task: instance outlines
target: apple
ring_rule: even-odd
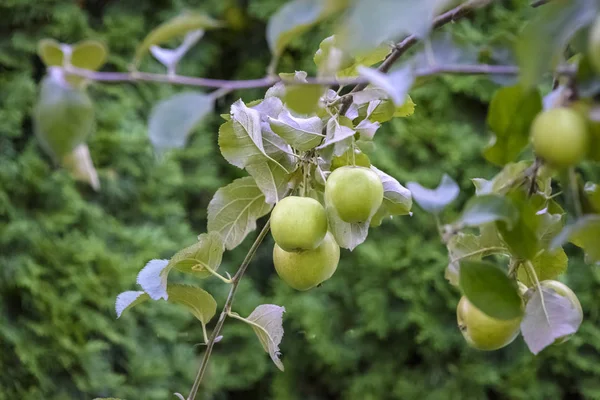
[[[517,337],[520,330],[521,317],[510,320],[501,320],[490,317],[477,308],[464,296],[460,300],[457,307],[457,320],[458,326],[465,339],[469,345],[479,350],[489,351],[499,349],[511,343]]]
[[[583,319],[583,312],[582,307],[580,302],[575,294],[568,286],[561,282],[553,280],[546,280],[539,283],[541,287],[553,290],[556,294],[567,298],[576,310],[581,320]],[[554,343],[559,344],[566,342],[573,334],[570,334],[556,339]]]
[[[273,252],[273,260],[276,271],[282,280],[296,290],[304,291],[312,288],[330,278],[336,270],[340,256],[340,249],[332,234],[327,232],[326,236],[318,247],[313,250],[307,250],[299,252],[287,252],[275,244]]]
[[[325,187],[325,201],[334,207],[339,217],[344,221],[350,223],[360,223],[368,221],[376,212],[379,208],[383,200],[383,186],[379,177],[375,172],[367,168],[351,166],[345,166],[334,170],[327,179]]]
[[[324,207],[315,199],[308,197],[289,196],[278,202],[274,208],[271,215],[271,230],[273,238],[280,248],[289,252],[294,251],[309,250],[317,248],[324,238],[327,232],[327,216]]]
[[[562,107],[544,111],[537,115],[531,126],[530,134],[535,153],[550,165],[557,168],[565,168],[577,164],[586,156],[590,139],[586,121],[577,111],[566,107]]]

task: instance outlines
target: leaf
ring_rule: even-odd
[[[406,97],[406,101],[401,105],[397,107],[395,112],[394,113],[393,117],[395,118],[402,117],[407,117],[413,115],[416,105],[413,101],[411,97],[407,95]]]
[[[531,162],[527,161],[521,161],[516,163],[509,163],[505,165],[501,172],[496,175],[492,180],[488,180],[481,178],[474,178],[472,181],[476,189],[476,195],[501,194],[505,194],[512,186],[512,184],[517,183],[517,179],[523,175],[525,170],[530,166]]]
[[[183,36],[191,31],[213,29],[222,27],[224,25],[219,21],[215,20],[207,15],[199,12],[185,12],[163,23],[149,33],[137,48],[134,60],[134,65],[138,65],[142,58],[153,45],[159,45],[175,38]]]
[[[208,208],[208,232],[219,232],[227,249],[230,250],[234,248],[242,242],[248,233],[256,229],[256,220],[266,214],[271,210],[272,206],[265,202],[265,197],[256,184],[255,180],[251,177],[243,177],[235,180],[230,184],[218,190],[210,202]]]
[[[346,152],[350,146],[351,140],[356,132],[352,127],[352,122],[347,117],[339,116],[336,118],[330,118],[327,124],[326,131],[326,135],[325,139],[321,145],[316,148],[321,149],[339,143],[334,149],[334,156],[340,156]]]
[[[269,204],[274,204],[283,198],[288,188],[291,175],[281,168],[280,164],[269,160],[263,162],[251,164],[246,166],[246,170],[254,179],[257,185],[265,197],[265,202]]]
[[[71,86],[65,81],[59,71],[51,71],[49,75],[42,80],[38,100],[35,106],[33,115],[34,131],[44,150],[58,162],[64,157],[70,155],[76,147],[85,142],[85,141],[95,128],[95,120],[94,105],[91,99],[85,91]]]
[[[408,0],[357,0],[347,16],[340,26],[339,35],[341,47],[353,54],[359,53],[370,50],[387,41],[395,40],[402,36],[413,34],[420,38],[425,37],[430,31],[434,16],[449,2],[445,0],[422,0],[418,1]]]
[[[460,217],[457,222],[460,226],[480,226],[491,222],[500,221],[504,221],[509,229],[510,229],[519,217],[518,211],[511,201],[502,196],[496,195],[484,195],[471,198],[467,203]]]
[[[212,112],[214,106],[212,97],[200,92],[184,92],[173,96],[160,102],[153,107],[149,120],[149,137],[154,147],[159,151],[174,148],[180,148],[184,146],[187,138],[195,127],[208,115]]]
[[[527,90],[518,86],[505,87],[498,90],[491,101],[487,119],[487,124],[495,135],[488,146],[484,151],[484,155],[487,160],[498,165],[504,165],[514,160],[528,143],[530,126],[535,117],[542,109],[542,103],[541,96],[538,90]]]
[[[335,240],[340,247],[352,250],[365,241],[367,237],[370,221],[368,221],[361,223],[348,223],[342,220],[337,213],[336,208],[326,202],[325,206],[328,218],[329,230],[335,238]]]
[[[275,57],[279,56],[292,39],[298,37],[308,30],[314,25],[334,14],[342,11],[347,6],[348,0],[294,0],[287,3],[278,10],[268,21],[266,34],[269,47],[272,53]]]
[[[410,191],[415,202],[425,211],[437,214],[443,210],[448,205],[454,201],[458,195],[460,190],[456,182],[446,174],[444,174],[440,183],[436,189],[428,189],[415,182],[408,182],[407,187]]]
[[[279,345],[283,337],[284,333],[282,322],[283,314],[286,308],[271,304],[263,304],[256,307],[254,311],[246,319],[263,328],[252,326],[263,348],[270,356],[275,365],[282,371],[285,369],[279,357]]]
[[[197,242],[177,252],[170,260],[166,268],[169,269],[175,268],[180,271],[188,273],[192,273],[199,278],[205,278],[213,275],[204,268],[207,266],[213,271],[217,271],[221,264],[223,251],[224,250],[223,243],[219,234],[214,232],[199,234]]]
[[[548,288],[542,287],[542,292],[535,290],[527,302],[524,317],[521,323],[521,331],[524,339],[530,350],[533,354],[537,354],[549,345],[553,344],[556,339],[575,333],[581,324],[582,318],[575,305],[571,303],[569,299],[558,294],[553,290]]]
[[[137,305],[149,300],[151,298],[143,291],[126,291],[118,295],[116,299],[115,310],[116,310],[117,318],[120,318],[123,312]]]
[[[346,68],[353,64],[354,60],[350,55],[340,49],[336,44],[336,38],[334,34],[322,40],[313,58],[314,63],[317,67],[319,75],[334,75],[338,70]]]
[[[478,261],[487,256],[493,254],[501,252],[495,248],[486,249],[482,244],[480,237],[472,234],[467,234],[460,232],[451,237],[447,244],[449,263],[445,272],[445,277],[453,286],[459,286],[460,261]]]
[[[169,298],[169,302],[180,304],[186,306],[191,313],[204,325],[208,323],[216,313],[217,304],[212,295],[200,288],[188,285],[180,284],[169,284],[168,290]]]
[[[289,144],[298,150],[305,151],[309,150],[317,146],[323,138],[322,129],[323,131],[323,124],[320,117],[301,118],[297,118],[291,115],[288,110],[284,110],[277,118],[269,118],[268,120],[271,128],[276,134],[280,136]]]
[[[354,59],[351,65],[338,71],[336,75],[338,78],[353,77],[359,76],[359,69],[361,66],[368,67],[372,66],[384,60],[391,51],[390,46],[386,45],[381,45],[373,49],[368,51],[361,54],[355,55]]]
[[[293,111],[303,115],[308,115],[317,111],[319,101],[325,90],[323,86],[315,84],[294,84],[296,85],[286,86],[286,92],[285,90],[284,100],[288,108]]]
[[[137,282],[148,295],[154,300],[163,299],[168,300],[167,285],[167,278],[171,268],[168,268],[169,260],[163,260],[155,259],[148,262],[144,268],[138,273]]]
[[[355,128],[356,132],[359,133],[361,140],[372,140],[376,131],[380,128],[381,124],[378,122],[372,122],[367,119],[363,119],[365,120],[360,121],[358,125]]]
[[[414,80],[414,76],[410,67],[401,68],[386,74],[375,69],[366,67],[359,67],[358,69],[360,76],[368,80],[373,86],[378,87],[385,91],[396,106],[401,106],[406,103],[408,91],[411,87]]]
[[[373,171],[377,173],[383,185],[384,191],[383,201],[380,207],[372,218],[370,224],[371,227],[379,226],[382,223],[383,219],[397,215],[404,215],[411,214],[412,200],[412,196],[410,191],[404,187],[395,179],[389,175],[378,169],[374,166],[369,166]]]
[[[47,67],[54,66],[62,66],[64,58],[63,52],[61,48],[61,43],[53,39],[43,39],[38,42],[38,54],[42,61]]]
[[[596,213],[600,213],[600,186],[596,184],[588,181],[585,185],[583,190],[586,201],[588,202],[591,209]]]
[[[490,317],[503,320],[509,320],[520,317],[523,313],[522,308],[522,301],[515,284],[502,270],[493,263],[481,261],[460,261],[460,267],[459,284],[464,294],[472,304]]]
[[[526,193],[521,191],[514,192],[507,196],[518,210],[518,219],[510,226],[504,221],[497,221],[496,225],[504,241],[510,250],[512,255],[525,260],[532,260],[540,249],[540,239],[538,235],[538,230],[540,225],[541,219],[536,209],[527,197]]]
[[[254,109],[248,108],[240,98],[231,107],[231,112],[232,120],[222,124],[219,130],[219,137],[218,141],[222,155],[229,163],[240,168],[244,168],[251,164],[260,163],[269,161],[273,162],[283,169],[285,172],[289,172],[279,163],[267,153],[263,139],[263,133],[261,125],[261,113]]]
[[[600,232],[600,215],[586,215],[578,219],[573,223],[565,227],[551,242],[550,249],[554,249],[558,248],[569,241],[581,248],[585,251],[587,260],[594,263],[600,262],[600,248],[599,244]]]
[[[163,65],[171,69],[169,72],[174,72],[174,67],[183,57],[204,35],[204,30],[194,30],[186,34],[181,44],[176,49],[170,49],[164,48],[154,45],[149,48],[152,55]]]
[[[559,248],[552,251],[545,250],[531,261],[539,281],[549,280],[553,280],[562,274],[566,272],[568,263],[568,257],[562,248]],[[536,283],[530,280],[527,271],[523,266],[518,271],[518,280],[528,286],[532,286]]]
[[[80,144],[69,154],[63,157],[61,161],[61,165],[70,172],[71,176],[75,179],[89,184],[94,190],[99,191],[100,187],[100,183],[97,172],[93,164],[89,151],[88,144]]]
[[[578,30],[592,22],[595,18],[597,11],[597,7],[594,0],[573,0],[571,1],[552,1],[536,10],[534,17],[521,33],[516,41],[515,52],[519,67],[521,84],[526,88],[532,87],[538,83],[545,73],[555,68],[561,60],[562,55],[569,41]]]
[[[103,43],[95,40],[87,40],[76,43],[72,48],[70,61],[73,66],[80,68],[94,71],[100,68],[106,62],[108,54],[108,50]]]

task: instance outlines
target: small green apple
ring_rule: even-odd
[[[309,250],[317,248],[324,238],[327,232],[327,216],[324,208],[317,200],[307,197],[289,196],[278,202],[274,208],[271,215],[271,230],[273,238],[280,248],[289,252],[294,251]]]
[[[537,115],[532,124],[530,133],[534,151],[540,157],[554,167],[559,168],[565,168],[579,163],[586,155],[588,151],[589,137],[586,120],[577,111],[570,108],[562,107],[544,111]]]
[[[499,349],[511,343],[518,335],[520,328],[521,317],[510,320],[498,320],[487,315],[478,309],[463,296],[459,302],[457,308],[457,320],[458,326],[465,339],[469,345],[479,350],[489,351]]]
[[[327,179],[325,189],[325,201],[333,206],[341,219],[346,222],[351,223],[358,223],[368,221],[376,212],[380,206],[383,200],[383,186],[379,177],[374,171],[363,167],[346,166],[334,170]]]
[[[583,318],[583,312],[582,307],[580,302],[575,294],[568,286],[561,282],[553,280],[547,280],[540,282],[541,287],[553,290],[554,292],[563,297],[566,297],[574,307],[582,320]],[[559,344],[566,342],[573,334],[570,334],[556,339],[554,343]]]
[[[287,252],[275,244],[273,252],[273,259],[275,268],[281,279],[294,289],[304,291],[312,288],[330,278],[336,271],[340,256],[340,249],[332,234],[328,232],[327,233],[321,244],[314,250],[307,250],[299,252]]]

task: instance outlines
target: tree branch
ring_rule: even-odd
[[[270,221],[269,219],[255,240],[235,275],[231,280],[231,288],[218,321],[206,345],[206,350],[191,390],[187,400],[195,400],[202,379],[206,371],[211,354],[215,344],[224,324],[226,318],[230,312],[234,297],[240,282],[248,266],[252,260],[262,242],[270,230]]]

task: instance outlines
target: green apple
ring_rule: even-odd
[[[276,270],[281,279],[294,289],[304,291],[312,288],[323,282],[331,277],[337,268],[340,256],[340,249],[332,234],[328,232],[320,245],[315,250],[307,250],[299,252],[287,252],[275,244],[273,252],[273,261]]]
[[[577,164],[586,156],[590,139],[586,121],[577,111],[569,108],[562,107],[544,111],[537,115],[532,124],[530,134],[535,153],[550,165],[557,168],[565,168]]]
[[[520,330],[521,317],[510,320],[498,320],[487,315],[470,303],[464,295],[459,302],[457,308],[457,320],[458,326],[468,344],[473,347],[479,350],[489,351],[499,349],[511,343],[517,337]]]
[[[383,197],[383,186],[379,177],[374,171],[363,167],[346,166],[334,170],[327,179],[325,189],[325,201],[333,206],[341,219],[346,222],[351,223],[358,223],[368,221],[376,212],[382,203]]]
[[[294,251],[309,250],[317,248],[324,238],[327,232],[327,216],[324,208],[317,200],[307,197],[289,196],[278,202],[274,208],[271,215],[271,230],[273,238],[279,247],[284,250],[289,252]]]
[[[596,70],[596,72],[600,73],[600,17],[598,17],[592,26],[589,32],[588,43],[588,57],[592,65]]]
[[[553,290],[554,292],[563,297],[567,298],[576,310],[580,317],[580,319],[583,319],[583,312],[582,307],[580,302],[575,294],[568,286],[561,282],[553,280],[547,280],[540,282],[541,287]],[[570,334],[556,339],[554,343],[559,344],[566,342],[573,334]]]

